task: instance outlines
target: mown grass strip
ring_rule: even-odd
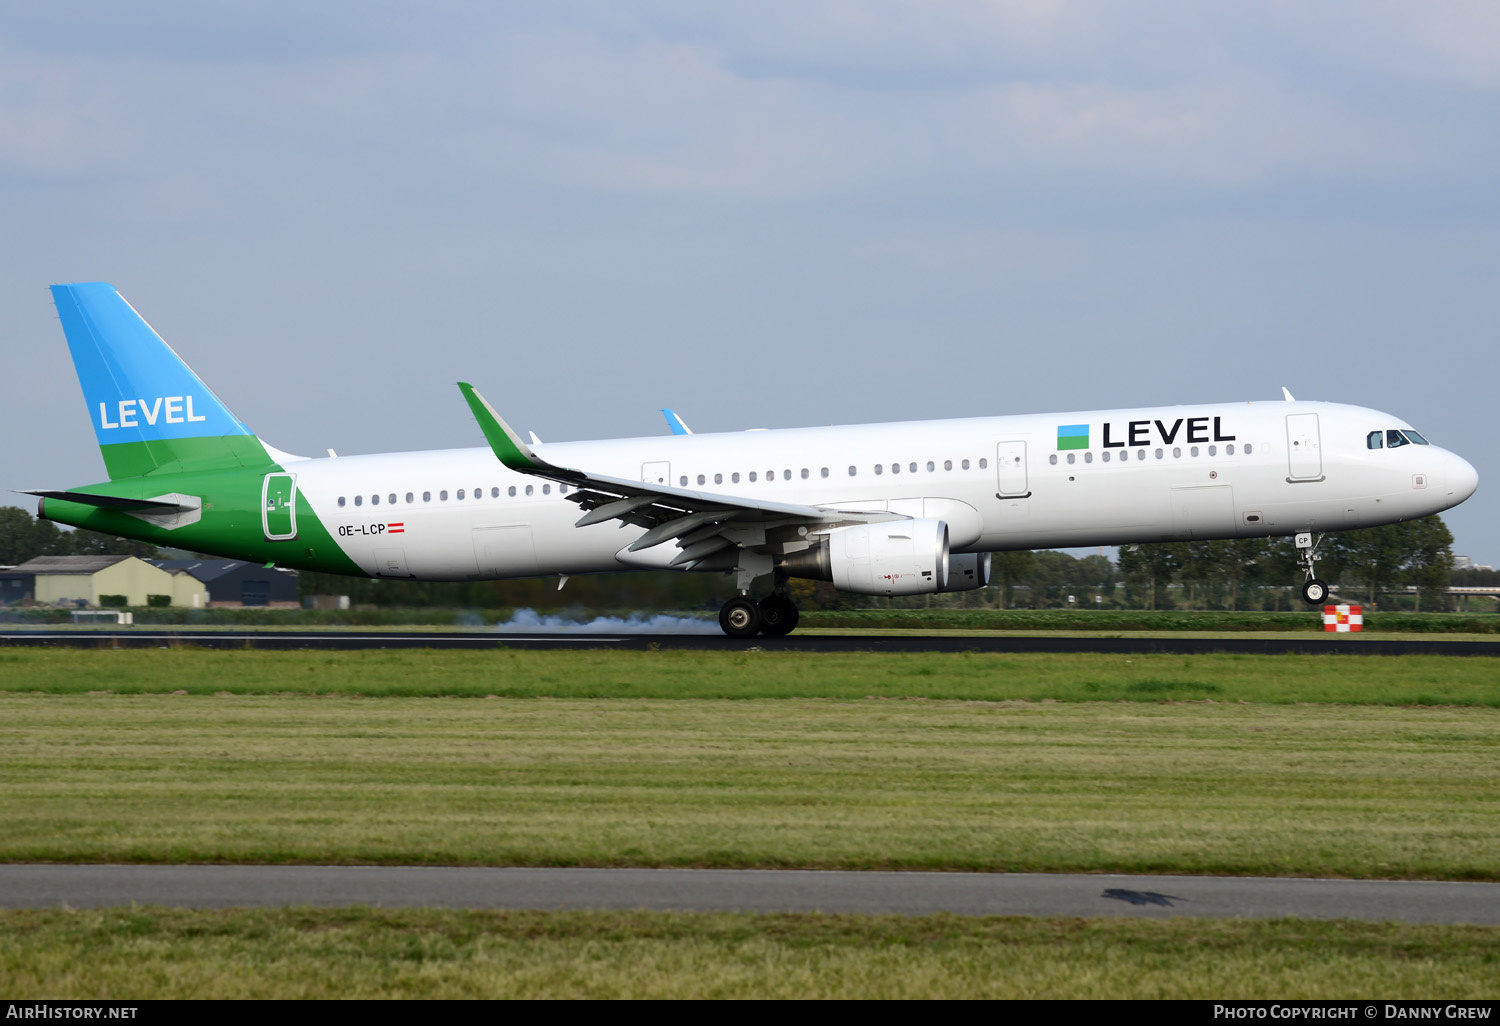
[[[0,911],[0,976],[11,999],[474,998],[1007,998],[1348,999],[1350,995],[1457,1000],[1491,999],[1500,958],[1500,929],[1335,922],[982,918],[617,912],[531,912],[347,909],[195,910],[138,908],[97,911]]]
[[[895,697],[985,701],[1131,701],[1200,700],[1261,703],[1336,703],[1358,705],[1457,705],[1500,708],[1500,659],[1481,657],[1408,656],[1373,659],[1339,656],[918,653],[792,653],[771,651],[463,651],[409,650],[334,652],[217,651],[186,647],[156,650],[0,649],[0,691],[75,694],[102,691],[121,693],[343,694],[376,697],[508,697],[702,699]]]
[[[1492,709],[1169,703],[1059,703],[892,700],[439,700],[410,698],[13,694],[0,696],[0,778],[5,781],[4,861],[336,863],[944,869],[1500,879],[1500,712]]]

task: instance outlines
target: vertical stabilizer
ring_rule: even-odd
[[[263,466],[272,462],[259,441],[110,284],[104,283],[53,285],[51,289],[111,481],[156,472]]]

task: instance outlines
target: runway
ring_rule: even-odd
[[[796,634],[781,638],[732,639],[721,635],[576,631],[560,630],[525,632],[470,630],[453,631],[349,630],[203,630],[143,627],[120,629],[0,629],[0,645],[85,648],[154,648],[180,646],[249,649],[386,649],[409,648],[460,649],[606,649],[626,651],[661,649],[736,651],[771,650],[801,652],[1022,653],[1204,654],[1208,653],[1490,656],[1500,658],[1500,640],[1461,640],[1315,634],[1297,637],[1170,635],[956,635]]]
[[[132,904],[208,908],[299,905],[527,909],[645,909],[691,911],[804,912],[919,915],[943,912],[970,915],[1348,919],[1424,923],[1500,924],[1500,884],[1433,881],[1366,881],[1327,879],[1175,876],[748,870],[612,869],[334,866],[254,866],[0,865],[0,906],[94,908]]]

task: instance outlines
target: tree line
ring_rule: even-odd
[[[11,506],[0,507],[0,566],[15,566],[40,556],[59,555],[132,555],[143,558],[155,558],[158,550],[154,545],[81,529],[62,530],[53,522],[36,519],[29,511]]]

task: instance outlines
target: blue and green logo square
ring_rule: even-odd
[[[1057,450],[1063,450],[1089,449],[1089,424],[1076,424],[1074,425],[1062,425],[1057,427]]]

